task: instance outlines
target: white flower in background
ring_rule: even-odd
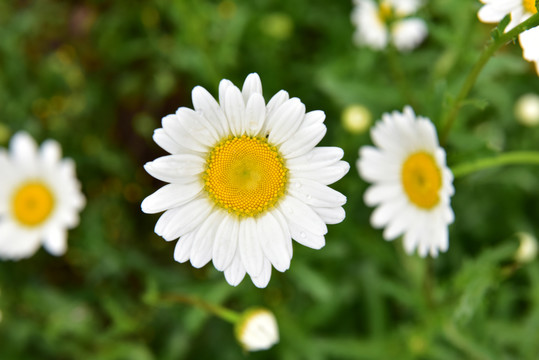
[[[79,213],[84,206],[85,199],[80,190],[80,185],[76,177],[74,162],[70,159],[61,159],[61,147],[55,140],[47,140],[38,149],[35,141],[26,132],[19,132],[11,139],[9,152],[0,149],[0,210],[0,258],[9,259],[18,259],[32,256],[42,243],[47,252],[57,256],[64,254],[67,248],[67,229],[75,227],[79,221]]]
[[[518,238],[520,243],[518,248],[515,254],[515,260],[520,263],[528,263],[532,261],[536,258],[538,250],[538,246],[536,238],[532,234],[521,232],[516,234]]]
[[[517,101],[514,109],[515,115],[517,119],[521,124],[526,126],[533,127],[539,125],[539,95],[533,93],[529,93],[521,96]]]
[[[356,26],[356,30],[354,34],[354,40],[357,45],[365,45],[377,50],[385,49],[391,41],[399,51],[409,51],[417,47],[424,40],[428,33],[426,23],[422,19],[409,17],[415,13],[421,5],[421,1],[417,0],[381,0],[379,4],[373,0],[354,0],[355,7],[352,12],[351,17],[352,23]]]
[[[535,5],[535,0],[479,0],[484,4],[479,11],[478,16],[480,20],[485,23],[496,23],[502,20],[506,15],[511,14],[511,20],[504,32],[509,31],[519,24],[523,22],[538,11]],[[539,75],[539,27],[535,27],[519,34],[519,41],[523,51],[523,57],[528,61],[535,62],[537,72]]]
[[[384,114],[371,130],[371,138],[376,147],[364,146],[360,148],[357,166],[361,177],[372,184],[364,193],[364,200],[367,205],[376,207],[371,217],[371,224],[376,228],[384,228],[383,237],[387,240],[393,240],[402,234],[405,251],[410,254],[417,248],[419,254],[424,257],[429,253],[436,257],[439,251],[445,252],[448,248],[448,225],[454,221],[454,214],[450,205],[450,197],[455,192],[452,183],[453,177],[450,169],[446,166],[445,151],[439,146],[435,128],[429,119],[416,116],[411,107],[407,106],[402,113],[396,111]]]
[[[279,342],[279,335],[277,322],[273,313],[265,309],[259,308],[246,311],[238,323],[236,323],[235,331],[237,339],[242,345],[245,350],[250,351],[255,351],[266,350]]]
[[[360,134],[365,132],[370,126],[372,122],[372,115],[368,108],[364,106],[360,105],[350,105],[345,108],[342,114],[341,119],[344,128],[349,132],[355,134]]]
[[[257,73],[247,76],[242,91],[227,80],[222,80],[219,87],[219,104],[203,87],[193,88],[192,97],[195,110],[183,107],[174,114],[163,117],[162,126],[153,133],[155,142],[172,155],[161,157],[145,165],[146,172],[158,179],[169,183],[145,199],[142,204],[142,210],[147,213],[165,212],[156,223],[155,232],[167,241],[178,240],[173,258],[179,262],[189,261],[197,269],[212,260],[215,268],[223,272],[230,285],[238,285],[247,272],[256,286],[265,287],[270,280],[272,266],[282,273],[289,268],[292,255],[292,239],[303,245],[316,249],[324,247],[328,224],[340,223],[345,216],[342,206],[346,201],[345,196],[327,186],[342,178],[349,169],[348,163],[341,161],[343,150],[335,147],[315,147],[326,133],[323,111],[305,112],[305,105],[297,98],[290,98],[286,91],[280,91],[266,104],[262,94],[262,86]]]

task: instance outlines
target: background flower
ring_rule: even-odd
[[[374,184],[365,191],[364,200],[368,206],[377,206],[371,217],[371,224],[377,228],[385,228],[383,235],[386,240],[392,240],[403,234],[404,249],[409,253],[417,250],[421,256],[437,256],[439,251],[446,252],[449,246],[448,225],[454,221],[454,215],[450,205],[450,197],[455,192],[452,183],[453,177],[445,162],[445,151],[439,146],[435,128],[428,118],[416,117],[411,107],[405,107],[403,113],[396,112],[383,114],[381,119],[371,131],[371,137],[376,147],[364,146],[360,148],[357,164],[360,175],[367,181]]]
[[[414,0],[403,0],[399,1],[383,0],[378,4],[371,0],[354,0],[355,6],[351,14],[352,23],[356,26],[356,30],[354,34],[354,39],[357,45],[366,45],[374,49],[379,50],[386,48],[390,41],[399,51],[409,51],[417,47],[426,37],[428,32],[426,24],[423,19],[415,18],[409,18],[408,16],[413,15],[419,8],[422,2]]]
[[[506,15],[510,14],[511,20],[507,26],[505,32],[509,31],[519,24],[523,22],[538,11],[533,0],[480,0],[484,4],[478,12],[478,16],[481,21],[487,23],[496,23],[502,20]],[[519,41],[523,51],[523,57],[528,61],[534,62],[538,76],[539,74],[539,26],[523,32],[519,35]]]
[[[80,186],[75,174],[75,165],[71,159],[61,159],[61,148],[55,140],[46,140],[38,151],[35,141],[25,131],[14,135],[10,143],[9,153],[2,150],[0,152],[0,216],[0,258],[9,259],[18,259],[32,256],[42,243],[47,251],[56,256],[66,253],[67,246],[67,229],[75,227],[79,221],[78,213],[84,206],[85,200],[80,191]]]

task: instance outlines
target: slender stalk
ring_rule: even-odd
[[[475,160],[470,162],[456,165],[452,167],[452,171],[455,178],[463,176],[482,170],[512,164],[532,164],[539,165],[539,151],[516,151],[514,152],[505,153],[494,157]]]
[[[404,97],[407,102],[412,108],[416,109],[416,102],[412,93],[405,72],[402,67],[398,57],[399,55],[397,50],[393,44],[389,44],[388,48],[386,52],[390,70],[393,79],[396,83],[398,87],[400,93],[402,97]]]
[[[539,13],[536,13],[525,21],[506,33],[502,34],[495,39],[491,39],[487,45],[487,46],[467,76],[459,92],[454,100],[450,109],[444,115],[441,120],[442,127],[444,125],[440,138],[440,142],[444,144],[463,102],[466,98],[475,83],[477,78],[484,66],[496,51],[505,44],[512,40],[521,33],[533,27],[539,26]]]
[[[200,298],[177,294],[168,294],[163,296],[163,301],[182,303],[192,305],[197,307],[219,317],[224,320],[232,323],[236,323],[240,319],[241,315],[234,311],[223,307],[218,305],[208,303],[201,299]]]

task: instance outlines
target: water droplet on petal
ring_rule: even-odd
[[[300,237],[302,238],[306,238],[306,236],[305,232],[300,232]]]

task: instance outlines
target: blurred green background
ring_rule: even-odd
[[[428,22],[429,37],[412,53],[396,54],[355,47],[352,42],[351,0],[262,0],[88,1],[17,0],[0,2],[0,145],[6,147],[12,134],[24,128],[40,142],[51,137],[61,142],[65,156],[73,157],[87,202],[78,227],[70,231],[68,253],[58,259],[41,250],[29,260],[0,262],[0,359],[341,359],[537,359],[539,352],[539,263],[516,264],[512,257],[518,246],[517,232],[539,233],[539,168],[515,166],[481,172],[455,181],[456,193],[451,202],[457,218],[450,228],[450,251],[433,260],[404,254],[400,240],[388,244],[368,223],[372,210],[363,205],[362,196],[367,184],[360,180],[354,165],[359,146],[370,143],[368,133],[347,133],[339,120],[346,105],[363,104],[377,120],[381,114],[412,104],[417,114],[430,117],[435,124],[487,41],[492,27],[478,22],[476,15],[480,2],[467,0],[432,0],[417,14]],[[321,145],[342,146],[352,167],[344,179],[332,186],[348,196],[346,221],[329,227],[326,246],[318,252],[295,244],[291,269],[284,273],[274,271],[268,288],[258,290],[247,278],[234,289],[211,264],[199,270],[173,261],[174,242],[168,243],[152,232],[158,216],[142,214],[139,202],[163,184],[144,172],[142,164],[165,154],[150,138],[162,117],[182,106],[191,107],[190,91],[200,84],[216,95],[219,80],[226,77],[240,86],[248,73],[257,72],[262,80],[266,100],[281,88],[300,98],[309,110],[325,110],[328,133]],[[488,63],[458,118],[446,148],[450,165],[510,150],[538,149],[539,130],[518,125],[513,114],[513,103],[524,93],[539,91],[539,81],[531,64],[522,59],[519,44],[508,44]],[[240,312],[252,306],[266,306],[276,314],[282,341],[267,352],[245,353],[237,343],[230,324],[188,305],[163,301],[168,293],[195,296]]]

